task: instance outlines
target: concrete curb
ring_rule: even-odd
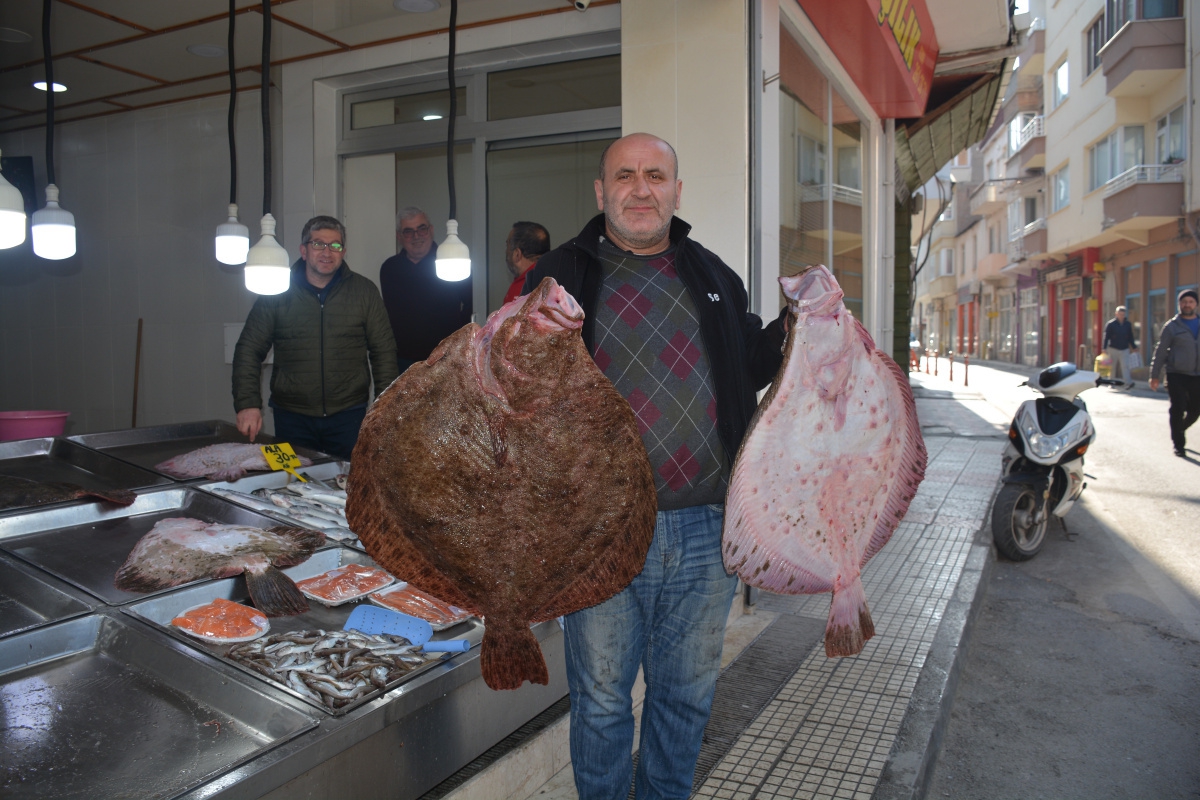
[[[985,528],[978,533],[976,543],[972,545],[954,594],[947,606],[933,644],[919,676],[895,742],[872,796],[872,800],[919,800],[924,797],[938,756],[973,629],[985,599],[989,576],[995,562],[995,552],[990,544],[980,544]]]

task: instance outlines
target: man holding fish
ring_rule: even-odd
[[[233,364],[233,391],[238,428],[252,443],[262,427],[261,367],[273,345],[275,354],[270,386],[276,439],[302,445],[348,460],[365,415],[372,378],[376,396],[397,377],[396,346],[380,292],[370,280],[352,272],[344,262],[345,229],[341,222],[330,216],[317,216],[308,221],[301,232],[300,259],[293,265],[290,289],[279,295],[259,297],[252,308],[235,349]]]
[[[644,569],[627,588],[609,600],[565,617],[567,664],[571,701],[571,750],[576,786],[581,800],[625,798],[633,779],[633,721],[631,692],[640,666],[647,682],[636,781],[636,797],[686,798],[690,792],[703,731],[710,713],[727,618],[738,579],[725,573],[721,552],[723,505],[731,464],[756,408],[756,391],[768,385],[781,364],[786,310],[768,326],[747,310],[748,298],[740,277],[716,256],[689,238],[690,226],[675,217],[682,188],[675,151],[666,141],[638,132],[615,141],[603,153],[595,189],[599,211],[577,237],[544,256],[526,277],[526,293],[550,275],[585,309],[583,339],[597,364],[632,406],[655,476],[658,504],[656,527]]]

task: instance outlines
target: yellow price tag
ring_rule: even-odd
[[[283,470],[304,483],[308,481],[296,472],[295,468],[301,465],[299,458],[288,443],[280,443],[278,444],[264,445],[260,448],[267,463],[273,471]]]

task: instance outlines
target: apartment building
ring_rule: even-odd
[[[1198,138],[1193,114],[1196,20],[1182,0],[1036,0],[1013,19],[1021,41],[995,121],[979,144],[959,155],[942,172],[954,177],[953,190],[970,198],[965,208],[952,207],[951,216],[922,230],[935,272],[920,289],[941,350],[1031,365],[1067,360],[1088,364],[1100,350],[1104,324],[1125,304],[1147,362],[1162,324],[1175,312],[1175,294],[1200,283],[1200,201],[1194,189],[1200,172],[1190,154]]]

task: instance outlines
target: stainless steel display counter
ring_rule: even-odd
[[[203,581],[143,596],[114,589],[111,579],[138,539],[160,518],[181,515],[267,527],[277,521],[188,485],[143,489],[133,506],[118,508],[94,503],[38,509],[0,517],[0,702],[0,797],[288,798],[417,798],[567,694],[561,628],[554,621],[533,627],[549,664],[550,684],[500,693],[487,688],[480,675],[479,648],[484,626],[474,619],[435,634],[435,638],[466,639],[473,647],[466,653],[436,657],[398,680],[338,711],[330,710],[225,658],[228,648],[190,639],[169,624],[177,612],[218,597],[242,602],[247,597],[243,577]],[[271,619],[272,631],[342,628],[354,605],[329,608],[315,605],[305,616]],[[367,554],[331,543],[305,563],[284,571],[297,580],[344,563],[371,563]]]

